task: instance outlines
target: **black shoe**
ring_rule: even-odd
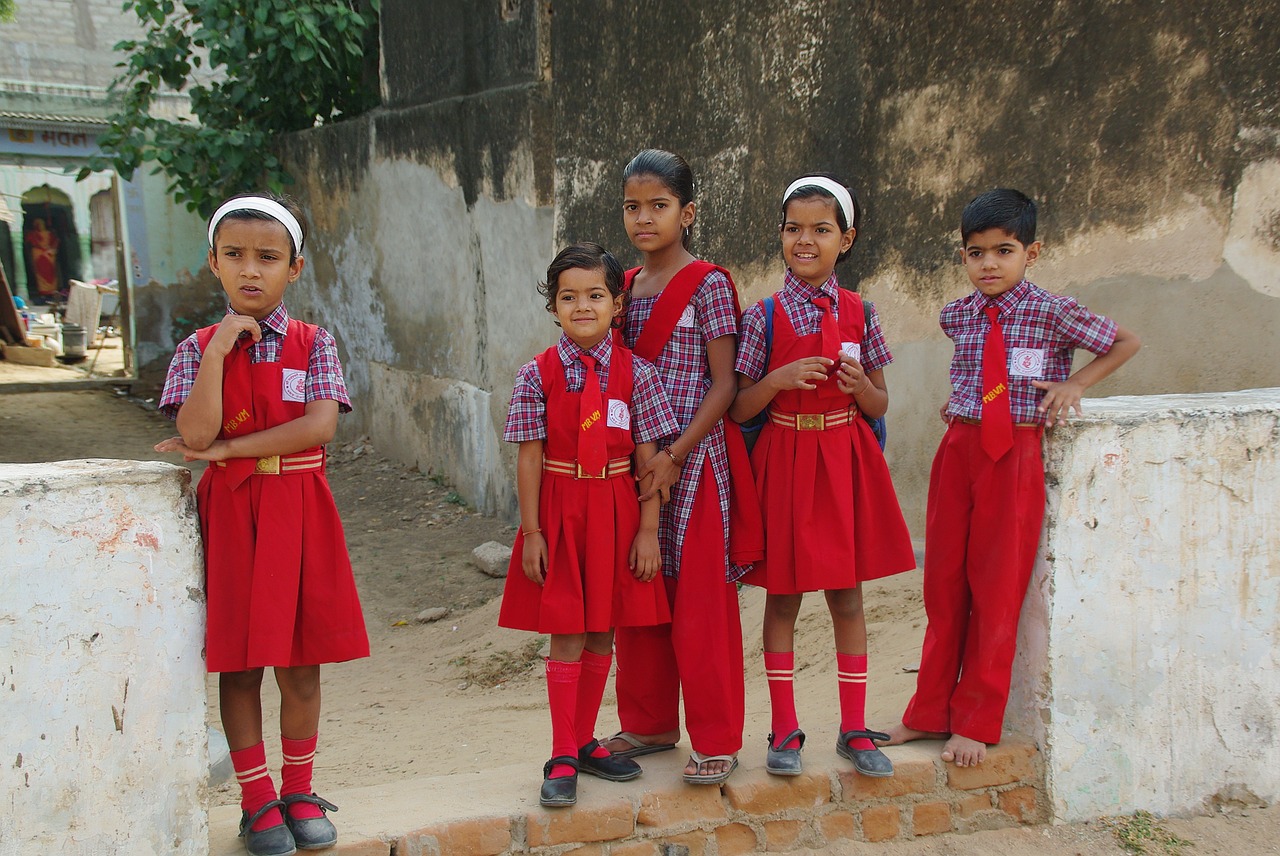
[[[798,741],[798,747],[791,749],[775,748],[774,736],[771,732],[768,737],[768,747],[766,755],[766,771],[771,774],[781,776],[799,776],[802,772],[801,750],[805,741],[805,735],[802,730],[796,729],[776,744],[780,747],[785,746],[793,740]]]
[[[891,777],[894,773],[892,762],[879,748],[864,750],[854,749],[848,745],[850,740],[860,738],[883,742],[892,739],[888,734],[867,730],[853,730],[840,733],[835,750],[839,755],[853,762],[854,767],[860,774],[873,777]]]
[[[252,824],[273,809],[279,809],[283,814],[286,810],[285,804],[279,800],[271,800],[263,806],[251,816],[247,811],[242,813],[239,836],[244,838],[245,847],[249,856],[291,856],[296,853],[295,841],[288,827],[284,822],[258,831],[252,830]]]
[[[337,841],[337,832],[334,825],[323,813],[338,810],[337,806],[314,794],[309,795],[301,794],[283,795],[281,799],[286,804],[285,820],[294,839],[297,849],[314,850],[324,849],[334,846]],[[322,810],[322,816],[315,818],[297,819],[290,816],[286,808],[295,803],[309,803],[317,806]]]
[[[540,805],[548,807],[567,807],[577,803],[577,785],[579,765],[577,758],[569,756],[557,756],[549,760],[544,766],[544,778],[540,793]],[[553,767],[561,765],[570,766],[574,771],[572,775],[556,778],[548,778]]]
[[[578,751],[579,771],[607,780],[618,782],[631,780],[641,775],[643,769],[635,761],[612,753],[602,757],[594,757],[592,753],[600,746],[599,740],[593,739]]]

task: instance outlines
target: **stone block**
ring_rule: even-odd
[[[952,824],[949,804],[942,802],[919,803],[913,807],[913,831],[916,836],[930,835],[946,832],[952,830]]]
[[[818,819],[818,828],[825,842],[832,843],[857,838],[857,828],[853,814],[843,809],[838,809]]]
[[[728,814],[718,787],[690,787],[679,784],[668,789],[646,792],[642,798],[637,816],[637,824],[644,827],[663,828],[692,821],[725,819]]]
[[[1034,787],[1022,786],[998,794],[998,802],[1001,810],[1021,823],[1033,822],[1036,818],[1037,812],[1037,793]]]
[[[495,856],[509,849],[511,844],[510,821],[504,817],[459,820],[430,827],[406,835],[397,843],[397,850],[407,850],[416,846],[421,852],[437,856]],[[387,848],[384,843],[382,853],[386,853]]]
[[[879,842],[894,839],[900,834],[900,815],[899,808],[891,803],[866,809],[861,812],[860,818],[864,840],[870,842]]]
[[[616,800],[605,803],[548,811],[539,809],[527,814],[527,843],[529,847],[536,847],[583,842],[609,841],[630,836],[635,830],[632,805],[628,800]]]
[[[496,578],[505,578],[511,557],[512,548],[495,541],[489,541],[475,547],[472,552],[472,563],[482,572],[488,576]]]
[[[332,850],[326,851],[331,856],[386,856],[389,849],[387,842],[377,839],[362,839],[348,842],[340,841]]]
[[[689,833],[672,836],[663,836],[659,843],[659,856],[706,856],[709,836],[706,831],[696,831]]]
[[[565,851],[561,856],[604,856],[605,851],[603,845],[597,843],[593,843]]]
[[[610,856],[659,856],[659,843],[649,840],[642,840],[623,843],[610,844]]]
[[[889,799],[910,794],[928,794],[933,792],[937,785],[937,771],[933,762],[925,759],[910,759],[895,762],[895,774],[891,777],[880,778],[864,776],[851,769],[841,769],[839,776],[844,800],[867,801]]]
[[[963,790],[970,790],[1032,780],[1036,777],[1035,765],[1036,749],[1032,744],[1023,741],[989,746],[984,762],[975,766],[963,768],[947,764],[948,786]]]
[[[766,844],[765,849],[769,852],[779,852],[793,849],[799,844],[805,828],[805,822],[798,820],[777,820],[764,823],[764,831]]]
[[[770,775],[761,769],[738,772],[737,777],[724,786],[724,793],[733,808],[755,815],[768,815],[790,809],[811,808],[828,803],[831,799],[830,781],[826,775],[804,775],[784,779]]]
[[[756,832],[749,826],[739,823],[733,823],[718,827],[715,831],[718,856],[740,856],[757,852],[759,847],[759,843]]]
[[[968,818],[980,812],[993,810],[994,806],[991,798],[989,794],[979,794],[965,797],[957,804],[956,811],[957,815],[963,818]]]

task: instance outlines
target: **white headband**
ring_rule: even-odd
[[[833,195],[843,211],[846,222],[846,228],[854,227],[854,207],[851,195],[846,187],[831,179],[821,176],[805,176],[793,182],[787,189],[784,195],[783,202],[784,206],[795,191],[804,187],[816,187],[827,191]]]
[[[235,198],[226,202],[217,209],[210,221],[208,236],[210,247],[214,247],[214,235],[221,220],[232,211],[243,210],[252,210],[267,214],[281,223],[287,230],[292,240],[294,255],[301,252],[303,239],[301,227],[297,219],[284,206],[270,199],[256,196],[249,196]]]

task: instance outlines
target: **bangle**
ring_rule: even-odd
[[[541,528],[536,528],[534,529],[522,529],[522,533],[526,536],[543,532]]]
[[[677,457],[673,452],[671,446],[667,446],[663,450],[675,464],[676,466],[681,467],[685,463],[683,459]]]

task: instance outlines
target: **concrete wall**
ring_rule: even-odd
[[[207,854],[208,850],[204,792],[208,771],[205,714],[203,571],[189,470],[167,464],[114,461],[74,461],[50,464],[0,465],[0,539],[6,553],[0,564],[0,688],[3,692],[3,726],[0,730],[0,856],[38,852],[74,854],[137,853]]]
[[[954,256],[959,211],[972,195],[997,184],[1018,186],[1040,200],[1046,252],[1034,278],[1134,327],[1148,344],[1138,359],[1093,394],[1201,392],[1280,384],[1276,217],[1280,200],[1280,95],[1272,84],[1280,52],[1280,1],[1248,0],[1226,21],[1214,4],[1037,0],[999,14],[980,3],[870,2],[843,16],[819,2],[695,4],[520,0],[432,3],[390,0],[383,4],[383,112],[351,123],[298,134],[287,146],[318,228],[298,299],[339,333],[365,421],[381,448],[451,477],[477,506],[511,513],[512,456],[497,441],[513,374],[521,362],[554,337],[532,288],[557,246],[578,239],[600,240],[634,263],[619,217],[619,173],[634,151],[653,144],[685,153],[700,179],[694,250],[731,268],[751,299],[775,289],[782,271],[777,238],[778,194],[802,170],[833,169],[857,186],[867,211],[862,237],[840,275],[880,305],[897,362],[888,371],[891,393],[889,458],[909,522],[921,534],[928,465],[942,427],[935,414],[946,393],[950,346],[935,325],[939,308],[969,288]]]
[[[1096,401],[1090,417],[1055,434],[1046,445],[1050,488],[1045,537],[1022,617],[1014,691],[1006,719],[1007,728],[1035,736],[1043,749],[1052,813],[1056,820],[1072,821],[1142,809],[1161,814],[1204,810],[1220,803],[1273,803],[1280,795],[1280,675],[1280,425],[1280,389],[1265,389],[1216,395],[1119,397]]]

